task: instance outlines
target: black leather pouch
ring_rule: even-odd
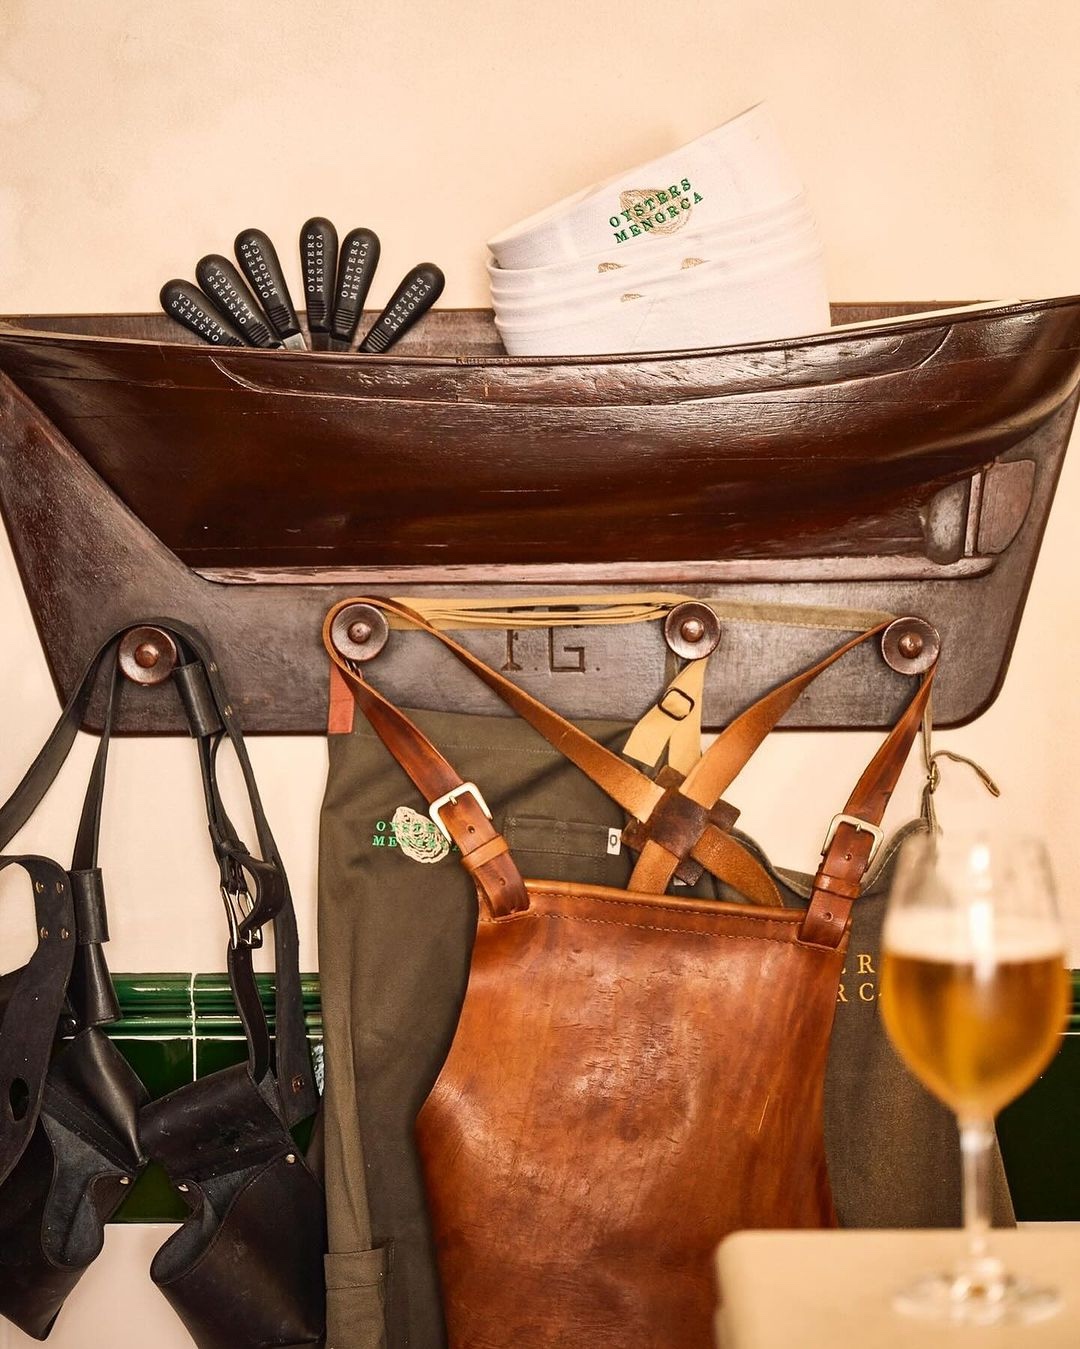
[[[39,943],[27,965],[0,978],[0,1312],[34,1338],[45,1339],[70,1291],[102,1247],[104,1227],[148,1157],[160,1163],[188,1201],[192,1215],[156,1255],[151,1273],[200,1349],[280,1349],[321,1343],[325,1317],[323,1191],[290,1131],[315,1111],[317,1099],[303,1021],[295,917],[283,867],[261,806],[248,756],[214,659],[197,633],[170,621],[157,622],[172,635],[179,663],[172,675],[198,748],[210,836],[219,869],[229,931],[227,970],[248,1047],[247,1063],[210,1074],[151,1104],[141,1083],[100,1027],[120,1015],[101,944],[109,938],[97,846],[112,714],[119,692],[116,635],[96,655],[43,751],[0,813],[0,848],[23,826],[54,779],[70,747],[101,673],[109,675],[107,710],[69,872],[44,858],[0,858],[0,867],[20,863],[32,881]],[[225,810],[217,780],[217,752],[224,741],[232,742],[243,776],[259,845],[254,855],[240,839]],[[276,1038],[272,1040],[251,957],[273,924]]]
[[[145,1162],[138,1140],[138,1111],[147,1099],[144,1087],[102,1030],[90,1026],[61,1047],[48,1069],[40,1114],[25,1151],[0,1188],[0,1312],[32,1338],[45,1339],[67,1297],[102,1248],[105,1227]]]
[[[150,1273],[200,1349],[242,1349],[246,1346],[314,1345],[322,1341],[324,1321],[322,1274],[325,1228],[321,1187],[277,1114],[273,1078],[256,1085],[246,1065],[236,1065],[181,1088],[143,1110],[142,1125],[146,1145],[181,1190],[192,1211],[190,1217],[156,1254]]]

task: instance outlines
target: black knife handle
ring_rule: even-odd
[[[276,250],[266,234],[256,229],[247,229],[237,235],[234,246],[236,257],[242,271],[254,290],[277,336],[283,340],[301,333],[298,318],[290,296]]]
[[[202,290],[221,314],[234,326],[249,345],[262,348],[278,348],[281,344],[265,322],[257,303],[233,264],[222,256],[210,254],[202,258],[196,266],[196,278]]]
[[[432,307],[443,291],[445,280],[443,272],[435,264],[421,263],[409,272],[358,348],[360,352],[379,354],[385,351],[402,337]]]
[[[325,333],[330,332],[338,251],[338,237],[334,225],[327,218],[315,217],[305,222],[300,233],[299,244],[309,333]]]
[[[220,346],[241,347],[245,345],[238,332],[227,322],[219,317],[207,299],[200,290],[190,283],[180,279],[174,279],[163,285],[160,294],[160,303],[168,316],[208,343]]]
[[[377,268],[381,247],[379,237],[371,229],[359,228],[350,231],[343,240],[337,271],[334,308],[331,329],[332,337],[351,346],[360,321],[365,301]]]

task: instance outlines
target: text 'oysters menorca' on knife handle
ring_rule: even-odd
[[[285,346],[306,351],[306,346],[276,250],[266,233],[255,229],[246,229],[236,236],[234,248],[239,266],[258,297],[272,327]]]
[[[228,322],[218,316],[204,294],[194,285],[181,279],[173,279],[163,286],[160,293],[160,302],[166,314],[205,342],[218,346],[241,347],[245,344],[238,331]]]
[[[335,295],[336,268],[338,253],[338,235],[333,223],[325,217],[312,217],[302,226],[299,238],[299,249],[309,334],[313,350],[327,350],[330,345],[331,322]]]
[[[334,351],[348,350],[355,338],[367,296],[379,261],[381,249],[379,237],[370,229],[358,228],[350,231],[342,242],[337,271],[331,332],[331,346]]]
[[[420,263],[408,273],[358,348],[361,353],[381,354],[400,339],[432,307],[443,291],[446,278],[439,267],[431,263]]]
[[[231,262],[219,255],[211,254],[203,257],[196,266],[196,278],[202,290],[226,320],[234,326],[249,345],[261,348],[279,348],[281,343],[265,321],[257,302]]]

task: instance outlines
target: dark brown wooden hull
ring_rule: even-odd
[[[198,568],[593,563],[926,552],[925,508],[943,485],[970,474],[1028,436],[1064,405],[1080,379],[1080,297],[873,324],[787,342],[645,357],[520,359],[493,356],[488,316],[470,311],[442,313],[436,331],[453,357],[418,350],[381,358],[212,348],[168,340],[166,320],[141,320],[144,337],[92,336],[124,325],[92,319],[12,320],[0,328],[0,368],[24,391],[144,523],[185,562]]]

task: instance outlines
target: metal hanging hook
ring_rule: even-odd
[[[118,663],[123,674],[134,683],[146,686],[153,686],[163,683],[171,676],[179,661],[179,653],[175,642],[170,634],[159,628],[148,626],[140,626],[128,630],[121,640],[118,652]]]

